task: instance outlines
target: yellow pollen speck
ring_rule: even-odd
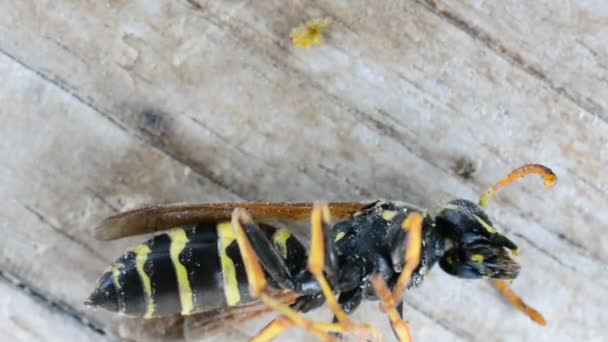
[[[514,249],[516,250],[512,250],[512,254],[515,256],[518,256],[520,254],[520,250],[518,249]]]
[[[471,256],[470,260],[477,263],[483,263],[485,259],[483,255],[479,254],[475,254]]]
[[[386,210],[382,212],[382,218],[386,220],[386,221],[390,221],[391,220],[397,215],[397,211],[390,210]]]
[[[335,240],[334,241],[336,242],[342,239],[346,234],[345,232],[339,232],[336,236]]]
[[[327,18],[315,19],[309,20],[309,21],[292,29],[290,35],[292,39],[292,43],[296,46],[307,48],[317,45],[323,42],[323,33],[332,21],[330,17],[325,17]]]

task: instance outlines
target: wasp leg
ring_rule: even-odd
[[[550,187],[554,185],[558,178],[552,170],[542,165],[536,164],[526,164],[514,170],[506,177],[500,181],[481,196],[479,204],[482,208],[487,206],[488,203],[495,193],[500,189],[521,178],[531,174],[538,174],[543,178],[545,187]]]
[[[327,302],[330,308],[341,323],[345,323],[349,321],[349,317],[342,309],[337,300],[329,283],[324,274],[324,269],[330,273],[334,273],[332,262],[329,258],[335,258],[333,251],[328,255],[328,251],[329,241],[327,232],[331,230],[330,223],[330,215],[328,205],[319,205],[315,204],[311,214],[311,252],[309,256],[308,266],[309,270],[313,275],[319,284]]]
[[[496,279],[492,279],[493,284],[499,291],[509,302],[535,322],[541,325],[546,325],[546,322],[542,314],[533,308],[529,306],[512,290],[509,287],[505,281]]]
[[[402,321],[404,319],[403,312],[403,301],[402,301],[398,303],[395,309],[396,309],[397,313]],[[393,327],[391,324],[392,331],[396,339],[399,339],[399,336],[397,332]]]
[[[302,313],[306,313],[310,311],[320,307],[325,303],[325,299],[321,293],[317,293],[319,294],[301,296],[298,298],[296,300],[290,307],[297,311]]]
[[[311,251],[309,257],[308,268],[319,284],[330,309],[331,309],[340,325],[348,330],[364,334],[377,340],[381,339],[381,334],[376,328],[363,324],[356,324],[352,322],[339,303],[326,277],[324,272],[331,274],[337,279],[337,260],[331,260],[331,258],[336,258],[331,239],[329,234],[331,229],[329,207],[325,204],[315,204],[311,214]]]
[[[403,301],[400,301],[397,305],[396,310],[397,310],[399,315],[402,320],[403,318],[403,309],[404,305]]]
[[[400,303],[408,283],[413,272],[420,262],[421,249],[422,245],[422,228],[423,216],[419,213],[412,213],[402,222],[402,229],[408,234],[407,243],[407,247],[405,253],[405,265],[396,283],[393,288],[392,295],[394,303]]]
[[[363,292],[361,288],[357,288],[348,292],[341,293],[338,300],[343,310],[348,314],[349,314],[355,311],[361,303],[363,298]]]
[[[412,213],[402,222],[402,228],[407,234],[407,245],[405,251],[405,265],[391,293],[380,273],[376,273],[372,278],[372,283],[381,302],[381,307],[387,314],[396,337],[402,342],[407,342],[412,341],[408,324],[403,320],[402,313],[402,298],[408,283],[413,272],[419,264],[420,260],[422,237],[422,226],[423,216],[419,213]]]
[[[356,288],[356,289],[346,292],[340,294],[338,301],[343,310],[346,314],[350,314],[356,310],[362,302],[363,294],[361,288]],[[331,323],[337,323],[338,321],[337,317],[334,315]],[[342,338],[341,334],[332,334],[338,338]]]
[[[375,290],[380,300],[382,310],[388,315],[394,334],[400,342],[410,342],[411,340],[410,330],[408,324],[403,320],[396,307],[396,303],[392,294],[385,282],[380,273],[376,273],[371,280]]]
[[[244,209],[235,209],[232,215],[232,225],[246,271],[250,294],[254,297],[260,299],[267,305],[280,313],[289,320],[291,324],[305,328],[325,341],[336,341],[326,332],[346,332],[348,328],[340,324],[336,324],[316,322],[310,320],[306,318],[301,314],[275,298],[267,291],[267,281],[261,264],[257,254],[246,232],[255,231],[257,226]],[[276,323],[272,323],[260,332],[262,341],[264,337],[274,338],[289,327],[283,320]]]
[[[257,257],[264,269],[275,282],[283,289],[294,290],[295,287],[294,280],[284,260],[279,254],[260,227],[252,221],[250,224],[243,224],[244,231],[255,252]]]
[[[264,342],[272,340],[281,334],[286,330],[294,325],[292,321],[285,316],[279,316],[271,322],[258,333],[255,337],[250,340],[250,342]]]

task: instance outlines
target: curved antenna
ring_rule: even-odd
[[[539,164],[526,164],[514,170],[507,176],[492,187],[480,197],[479,206],[483,208],[486,207],[489,201],[498,190],[519,179],[531,174],[538,174],[543,178],[545,187],[551,187],[556,183],[557,177],[553,171],[547,167]],[[508,285],[504,280],[496,279],[492,279],[492,283],[509,302],[535,322],[541,325],[546,325],[546,321],[541,313],[524,302],[514,291],[510,289]]]
[[[479,201],[480,207],[485,208],[490,200],[498,190],[519,179],[531,174],[538,174],[543,178],[545,187],[549,188],[555,184],[557,180],[557,177],[553,171],[547,167],[539,164],[526,164],[514,170],[507,176],[492,187],[485,193],[481,197]]]

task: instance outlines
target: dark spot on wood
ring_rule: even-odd
[[[426,1],[428,5],[434,9],[437,9],[438,7],[438,5],[436,1],[432,0],[428,0]]]
[[[481,160],[476,160],[466,157],[462,157],[455,162],[453,170],[456,174],[464,179],[468,180],[472,178],[474,174],[478,172],[481,167]]]
[[[515,62],[522,65],[526,64],[524,62],[524,61],[523,57],[518,53],[513,53],[512,57]]]
[[[159,110],[148,109],[143,111],[142,111],[138,118],[138,125],[141,131],[147,135],[151,138],[155,140],[164,138],[168,134],[169,128],[168,114]]]
[[[202,5],[200,5],[197,1],[193,0],[186,0],[186,2],[196,9],[198,10],[202,10],[203,9]]]
[[[155,128],[159,127],[162,121],[162,113],[152,110],[146,110],[142,112],[142,116],[146,125]]]

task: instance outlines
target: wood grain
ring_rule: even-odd
[[[76,335],[86,339],[163,337],[162,331],[143,329],[151,326],[86,309],[81,304],[105,266],[139,238],[100,243],[90,231],[102,218],[121,210],[152,203],[226,201],[284,201],[398,199],[431,208],[453,198],[474,199],[513,168],[529,161],[549,165],[560,177],[555,188],[546,191],[537,179],[525,180],[499,193],[487,211],[521,247],[522,274],[512,286],[547,316],[549,326],[541,329],[506,305],[486,283],[457,281],[435,269],[422,288],[408,294],[407,312],[416,341],[449,340],[600,340],[605,334],[608,275],[608,238],[602,233],[608,226],[608,148],[607,84],[608,6],[603,1],[507,2],[449,1],[297,1],[288,6],[276,1],[169,2],[162,4],[113,0],[96,2],[66,1],[50,4],[34,1],[0,2],[0,77],[3,81],[0,96],[0,191],[7,199],[0,211],[0,270],[73,315],[86,318],[95,329],[78,323],[48,333],[49,340]],[[289,45],[289,29],[312,17],[332,17],[325,44],[306,51]],[[25,295],[17,304],[3,304],[5,314],[20,316],[45,309]],[[391,332],[374,304],[369,304],[354,317],[376,323]],[[30,320],[27,326],[5,325],[16,334],[44,333],[43,318]],[[459,177],[456,165],[462,160],[482,161],[482,168],[470,178]],[[243,327],[233,338],[251,336],[252,328]],[[2,286],[1,294],[19,293],[20,289]],[[62,319],[55,312],[47,320]]]

